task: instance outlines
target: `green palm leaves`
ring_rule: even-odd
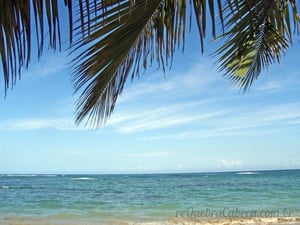
[[[299,33],[299,18],[295,1],[248,1],[239,1],[239,4],[229,4],[225,10],[226,14],[226,32],[223,36],[227,38],[223,46],[216,52],[220,57],[219,61],[221,71],[224,71],[226,76],[233,80],[237,85],[246,90],[259,75],[263,68],[275,62],[280,62],[280,57],[292,42],[292,34],[291,19],[293,21],[295,32]]]
[[[89,22],[85,23],[83,29],[88,31],[88,35],[74,45],[80,48],[85,48],[89,43],[89,47],[74,60],[74,80],[77,91],[83,87],[85,88],[78,102],[78,111],[77,122],[81,122],[86,117],[91,122],[97,125],[106,119],[113,110],[116,101],[123,88],[130,71],[132,71],[132,77],[138,74],[139,64],[142,58],[145,66],[147,56],[150,54],[154,57],[154,45],[158,49],[158,53],[161,57],[162,39],[153,37],[153,27],[155,23],[153,15],[154,13],[158,14],[161,6],[160,1],[154,0],[148,2],[144,1],[137,1],[133,7],[128,1],[122,1],[110,7],[106,8],[104,6],[99,8],[100,12],[94,18],[90,18]]]
[[[103,5],[96,10],[96,16],[88,20],[81,29],[90,33],[87,36],[74,45],[80,49],[79,52],[89,44],[89,47],[74,60],[74,80],[77,91],[84,87],[84,90],[78,102],[77,115],[77,122],[82,122],[83,119],[87,119],[87,122],[97,125],[106,120],[113,110],[118,96],[122,91],[125,82],[129,75],[132,79],[139,74],[141,68],[146,69],[148,65],[155,61],[164,71],[166,65],[171,63],[173,54],[175,51],[184,41],[186,21],[186,1],[171,0],[165,1],[160,0],[140,1],[135,2],[125,1],[120,1],[107,7]],[[204,7],[196,0],[197,4],[195,8],[196,14],[202,16],[198,18],[199,28],[201,32],[205,31],[205,23],[200,19],[205,17],[205,12],[199,11]],[[87,11],[89,6],[84,6],[82,10]],[[205,35],[201,35],[202,42]]]
[[[216,37],[216,24],[220,23],[223,31],[220,37],[224,39],[222,47],[215,52],[218,57],[219,67],[223,74],[231,79],[243,89],[247,89],[258,76],[263,68],[274,62],[279,62],[280,57],[291,44],[294,31],[299,34],[299,18],[296,1],[263,0],[259,1],[233,0],[222,1],[218,0],[145,0],[105,0],[99,1],[65,0],[63,4],[67,7],[69,15],[69,38],[74,59],[71,63],[73,69],[72,76],[76,91],[83,91],[77,103],[77,123],[84,121],[91,125],[98,126],[109,117],[128,77],[132,79],[139,75],[140,70],[155,62],[164,70],[167,65],[171,63],[174,52],[179,48],[184,47],[187,19],[188,15],[194,14],[197,23],[202,51],[207,25],[211,25],[212,37]],[[44,43],[45,25],[49,31],[49,46],[55,49],[60,46],[60,26],[59,5],[57,0],[32,0],[16,1],[0,0],[0,51],[4,75],[5,89],[14,84],[17,76],[23,66],[27,66],[30,61],[33,23],[36,31],[36,39],[38,46],[38,57],[42,54]],[[32,13],[35,21],[30,21]]]
[[[38,56],[42,55],[45,34],[47,31],[48,34],[50,47],[55,49],[58,46],[60,46],[60,30],[58,8],[58,4],[57,0],[48,1],[44,0],[21,1],[17,0],[0,0],[0,52],[3,70],[5,90],[11,86],[16,82],[16,78],[20,75],[22,66],[28,67],[31,55],[32,34],[33,26],[32,18],[34,21],[37,46],[38,52]],[[69,6],[70,2],[66,0],[65,4]],[[47,29],[45,33],[45,24],[46,23]],[[33,19],[31,13],[32,9],[33,11]]]

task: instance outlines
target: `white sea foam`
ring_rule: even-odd
[[[249,172],[239,172],[235,174],[242,175],[248,175],[259,174],[259,172],[253,172],[247,171]]]
[[[9,174],[5,176],[9,177],[35,177],[38,175],[34,174]]]
[[[83,177],[80,177],[76,178],[70,178],[73,180],[94,180],[97,178]]]
[[[2,189],[9,189],[9,186],[2,186]]]

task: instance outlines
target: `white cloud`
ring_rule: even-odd
[[[146,137],[147,140],[172,139],[192,139],[227,136],[258,136],[271,134],[273,133],[285,131],[293,125],[297,126],[299,124],[300,116],[300,103],[296,102],[294,103],[290,103],[271,106],[267,106],[259,108],[254,108],[250,113],[242,108],[232,108],[233,111],[210,117],[200,122],[199,125],[191,129],[187,127],[185,131],[177,132],[171,132],[166,135],[154,135],[150,137]]]
[[[244,163],[240,160],[228,160],[222,159],[217,162],[217,167],[220,168],[234,168],[239,167]]]
[[[286,167],[289,168],[300,168],[300,161],[294,160],[288,162]]]
[[[182,163],[178,163],[177,165],[177,169],[180,170],[182,170],[184,167]]]
[[[129,102],[143,96],[147,95],[151,95],[151,94],[160,92],[160,93],[169,91],[169,90],[173,89],[174,85],[174,83],[167,80],[166,80],[161,79],[161,83],[151,81],[137,84],[132,84],[132,86],[125,88],[124,93],[120,98],[118,103],[120,104]]]
[[[273,123],[276,121],[286,121],[298,119],[300,118],[300,102],[289,102],[291,103],[286,103],[268,106],[256,109],[256,111],[253,116],[253,120],[256,117],[258,121],[263,122],[269,123]]]
[[[67,69],[68,61],[66,60],[68,60],[66,55],[61,53],[61,54],[42,56],[39,61],[39,62],[32,65],[30,63],[29,68],[29,70],[24,72],[23,76],[27,76],[35,78],[36,77],[45,77],[53,74],[57,74],[58,72],[61,74],[63,70]]]
[[[142,138],[147,140],[170,139],[190,139],[211,137],[239,135],[248,136],[269,134],[282,131],[292,125],[297,126],[300,120],[300,102],[293,102],[282,104],[261,106],[250,109],[244,107],[222,107],[217,111],[211,106],[222,103],[223,99],[211,99],[188,101],[181,104],[179,103],[161,106],[157,105],[138,108],[134,107],[129,111],[126,107],[120,111],[112,115],[105,126],[113,131],[121,133],[134,133],[169,128],[173,128],[187,126],[178,132],[171,130],[166,134],[155,135]],[[62,117],[56,118],[27,118],[8,121],[0,122],[1,130],[34,130],[50,128],[60,130],[77,130],[82,128],[75,126],[73,118]]]
[[[272,94],[273,93],[280,92],[284,93],[287,89],[297,91],[299,90],[299,86],[300,82],[299,77],[299,71],[296,66],[295,68],[292,63],[290,63],[290,67],[287,71],[287,68],[284,69],[275,67],[271,68],[272,72],[270,71],[265,74],[264,71],[261,76],[261,77],[253,86],[255,92],[257,91],[259,92]],[[295,65],[298,63],[294,63]]]
[[[214,67],[204,60],[198,60],[198,64],[186,65],[187,70],[176,74],[170,74],[166,80],[157,81],[158,74],[126,88],[116,111],[108,121],[106,126],[117,132],[125,134],[157,130],[168,128],[170,132],[145,137],[141,139],[153,140],[173,138],[174,139],[190,139],[210,137],[239,135],[248,136],[269,134],[282,131],[292,124],[297,125],[300,118],[300,102],[287,102],[283,104],[275,99],[270,101],[270,95],[264,97],[263,92],[258,91],[253,94],[238,96],[235,89],[234,93],[227,87],[231,87],[226,80],[217,73]],[[256,89],[269,90],[279,88],[281,84],[277,79],[260,83],[260,86]]]
[[[245,135],[249,136],[254,135],[263,135],[281,131],[291,125],[298,126],[300,118],[300,102],[293,102],[282,104],[262,104],[258,101],[252,104],[246,104],[240,101],[252,101],[251,97],[243,96],[244,100],[234,94],[228,95],[228,92],[223,93],[217,88],[221,86],[223,91],[228,91],[224,79],[219,77],[215,71],[211,71],[211,66],[200,61],[200,63],[190,66],[190,69],[183,73],[170,75],[170,78],[161,82],[142,82],[127,89],[121,104],[104,126],[106,128],[111,131],[125,134],[156,130],[169,129],[168,133],[159,134],[145,137],[143,139],[151,140],[164,139],[191,139],[222,136]],[[2,123],[1,129],[18,130],[33,130],[49,128],[60,130],[70,130],[81,129],[74,125],[74,118],[59,118],[26,118]],[[73,110],[69,98],[67,113]],[[63,111],[56,114],[63,115],[67,112]],[[219,78],[221,85],[215,85]],[[192,95],[200,90],[202,94],[197,93],[194,97]],[[180,130],[176,129],[171,128],[180,128]],[[64,101],[62,104],[66,105]]]
[[[260,130],[254,129],[247,129],[247,127],[229,127],[227,128],[212,128],[214,129],[206,128],[200,128],[196,130],[192,130],[183,132],[169,134],[165,135],[149,136],[143,138],[143,140],[164,140],[168,139],[179,140],[198,139],[205,138],[224,137],[229,136],[260,136],[275,133],[277,132],[273,130],[265,129],[258,129]],[[280,131],[278,130],[277,130],[278,133]]]
[[[173,73],[169,75],[165,78],[162,77],[162,72],[157,72],[147,79],[140,83],[134,83],[126,87],[123,94],[120,98],[119,104],[135,101],[138,99],[150,99],[154,97],[163,98],[171,93],[174,98],[174,94],[178,96],[188,96],[193,95],[200,92],[204,92],[210,87],[222,80],[224,83],[224,87],[226,84],[226,80],[219,75],[212,65],[210,61],[207,61],[202,58],[202,59],[197,60],[197,63],[186,65],[187,70],[183,72],[179,73]],[[216,86],[214,86],[214,90],[217,90]]]
[[[157,107],[157,108],[140,111],[133,113],[128,112],[123,114],[124,115],[117,114],[110,120],[108,121],[107,126],[110,126],[122,133],[132,133],[151,130],[158,129],[166,128],[183,125],[192,124],[196,122],[202,121],[222,116],[229,112],[223,111],[210,112],[206,112],[198,113],[192,111],[197,105],[195,104],[187,103],[185,104],[181,104],[171,105],[167,107]]]
[[[262,85],[257,87],[258,90],[263,91],[278,91],[283,89],[284,87],[284,85],[282,81],[281,82],[279,81],[268,81],[270,82],[265,83]]]
[[[59,130],[80,130],[81,128],[75,126],[75,125],[72,119],[64,118],[56,118],[58,119],[50,118],[33,118],[31,119],[21,119],[2,122],[0,122],[2,131],[17,131],[34,130],[47,129],[49,128]]]

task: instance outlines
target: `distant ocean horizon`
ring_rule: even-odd
[[[11,172],[3,173],[5,172],[0,172],[0,176],[22,176],[26,177],[35,176],[55,176],[64,175],[62,176],[69,175],[161,175],[182,174],[205,174],[226,173],[242,173],[240,174],[246,173],[244,174],[251,173],[249,174],[262,172],[291,171],[300,171],[300,168],[290,168],[288,169],[269,169],[237,170],[225,170],[219,171],[209,170],[205,171],[191,170],[185,170],[187,171],[182,170],[180,171],[176,170],[172,170],[152,171],[153,170],[147,171],[137,171],[115,172],[85,172],[87,171],[79,172],[45,172]]]
[[[223,172],[179,173],[113,174],[0,174],[0,224],[90,224],[201,224],[213,220],[228,222],[228,219],[235,220],[240,224],[249,223],[250,220],[261,224],[286,222],[287,223],[300,223],[300,170],[268,170]]]

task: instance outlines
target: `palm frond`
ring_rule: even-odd
[[[224,44],[216,51],[217,55],[221,55],[219,61],[220,65],[219,67],[221,71],[224,71],[224,75],[230,78],[231,80],[245,91],[250,87],[253,82],[260,74],[262,69],[275,62],[280,62],[280,57],[291,44],[293,34],[290,19],[292,14],[294,29],[299,35],[299,18],[297,12],[296,1],[271,1],[267,0],[261,1],[248,1],[244,0],[237,3],[233,1],[226,8],[227,14],[225,18],[227,32],[222,36],[227,38]],[[290,8],[294,13],[289,13]]]
[[[44,45],[44,39],[45,33],[49,30],[49,46],[54,49],[61,46],[59,17],[57,0],[32,0],[32,2],[28,1],[10,0],[0,0],[0,7],[1,11],[0,16],[0,52],[3,70],[5,91],[11,86],[12,87],[15,83],[18,76],[20,76],[22,67],[26,67],[27,69],[31,56],[32,35],[33,31],[32,24],[35,24],[35,35],[37,39],[38,55],[40,57],[42,53]],[[72,11],[72,0],[65,0],[65,4],[69,9],[70,14]],[[33,8],[34,22],[32,21],[31,14]],[[45,19],[46,21],[46,27],[49,29],[45,31]],[[70,37],[72,36],[70,32]]]
[[[118,97],[121,93],[128,77],[134,78],[138,76],[141,69],[146,69],[148,65],[155,63],[164,70],[166,66],[171,66],[174,52],[185,45],[187,0],[63,0],[68,10],[70,27],[69,38],[74,58],[72,62],[74,84],[76,92],[83,91],[77,103],[76,123],[86,120],[90,125],[98,126],[107,120],[114,109]],[[235,83],[246,90],[260,74],[263,68],[275,62],[279,62],[282,54],[292,43],[294,32],[299,35],[300,23],[296,0],[283,1],[277,0],[225,0],[190,0],[188,5],[192,6],[189,11],[194,12],[199,33],[202,53],[204,48],[204,42],[209,16],[211,26],[212,36],[216,37],[216,18],[219,17],[223,31],[221,38],[226,38],[225,42],[216,54],[221,55],[219,61],[221,71]],[[10,0],[0,0],[0,52],[4,76],[5,90],[14,84],[23,67],[28,67],[31,55],[32,34],[36,37],[37,45],[37,56],[42,56],[46,35],[49,39],[49,46],[54,49],[61,48],[59,10],[57,0],[34,0],[28,1]],[[33,18],[30,10],[33,10]]]
[[[77,122],[81,122],[89,114],[88,121],[97,125],[106,119],[112,113],[117,98],[122,91],[125,82],[131,70],[138,72],[140,59],[144,59],[143,65],[146,66],[146,59],[149,54],[152,60],[156,57],[160,61],[165,61],[161,57],[166,43],[164,43],[164,27],[163,20],[159,21],[155,15],[162,6],[162,1],[156,0],[147,2],[145,1],[140,1],[135,4],[133,8],[129,1],[121,1],[108,7],[105,6],[98,8],[98,16],[89,20],[84,28],[90,32],[83,41],[83,43],[79,42],[79,48],[83,48],[91,42],[91,46],[78,56],[74,61],[75,65],[74,78],[77,91],[83,87],[85,88],[78,102],[78,113]],[[156,34],[151,30],[153,26],[156,26]],[[154,50],[158,52],[154,56]]]
[[[121,0],[108,5],[100,4],[95,8],[88,5],[82,5],[83,15],[88,11],[95,15],[80,23],[76,29],[78,34],[88,33],[83,40],[79,38],[78,42],[74,43],[74,54],[78,52],[73,62],[74,69],[73,74],[76,91],[83,89],[83,92],[77,104],[77,115],[76,122],[78,123],[87,118],[87,123],[93,126],[98,126],[108,118],[114,109],[117,98],[121,93],[128,76],[134,77],[138,76],[141,68],[146,69],[148,64],[155,62],[164,70],[166,66],[171,64],[173,55],[176,49],[184,45],[186,25],[186,6],[187,4],[185,0],[150,0],[129,1]],[[207,2],[209,3],[210,14],[214,14],[215,8],[213,1],[203,1],[195,0],[193,4],[202,43],[204,38],[206,27],[205,12]],[[212,20],[213,33],[215,35],[215,19]],[[221,6],[220,0],[218,5]],[[219,12],[221,15],[221,8]]]
[[[212,35],[215,39],[216,35],[216,14],[217,16],[215,3],[217,3],[218,9],[219,22],[221,22],[222,28],[224,28],[223,9],[221,0],[213,1],[215,0],[202,1],[204,0],[193,0],[193,6],[195,14],[197,24],[200,37],[201,50],[203,54],[204,48],[204,44],[203,42],[206,35],[207,15],[206,10],[207,12],[207,8],[209,9],[211,21],[212,29],[211,27],[212,33]]]

